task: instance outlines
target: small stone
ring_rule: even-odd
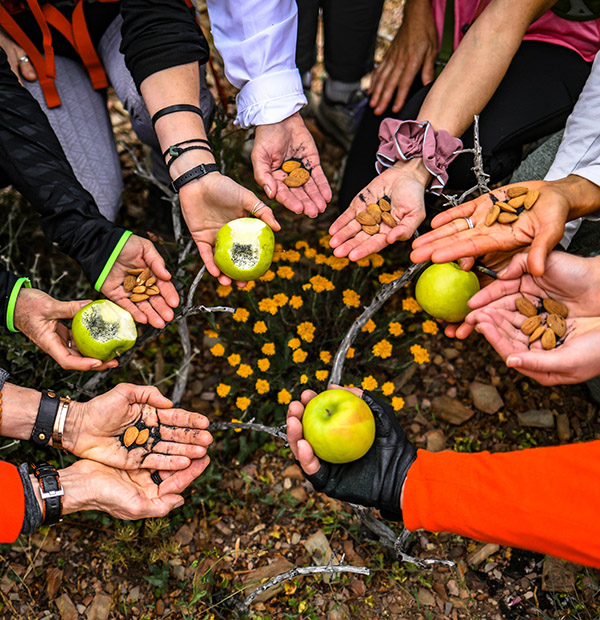
[[[459,357],[460,353],[457,349],[450,347],[443,349],[443,353],[447,360],[451,361]]]
[[[127,597],[127,601],[130,602],[136,602],[141,599],[140,598],[140,593],[141,591],[139,586],[134,586],[130,591]]]
[[[444,362],[444,358],[439,354],[436,354],[433,359],[433,361],[435,365],[439,366]]]
[[[466,407],[457,400],[449,398],[446,396],[440,396],[433,399],[432,404],[432,409],[436,416],[449,423],[455,425],[459,425],[470,419],[475,413],[473,410]]]
[[[51,600],[55,599],[61,587],[62,583],[63,575],[63,571],[56,567],[52,567],[47,570],[46,592],[48,599]]]
[[[499,545],[490,543],[479,545],[475,550],[468,555],[465,562],[469,565],[477,566],[499,550]]]
[[[426,449],[431,452],[438,452],[442,451],[446,449],[446,442],[445,437],[443,433],[440,429],[434,429],[426,433]]]
[[[163,616],[165,611],[165,605],[162,599],[158,599],[155,605],[155,609],[157,616]]]
[[[554,427],[554,417],[551,411],[546,409],[541,409],[539,410],[531,410],[517,414],[519,425],[526,427],[543,428],[549,429]]]
[[[282,477],[302,481],[304,480],[304,476],[300,467],[294,464],[295,465],[290,465],[284,469],[282,473]]]
[[[79,616],[78,612],[69,596],[65,593],[64,593],[54,601],[57,607],[61,620],[77,620]]]
[[[427,606],[435,606],[435,597],[431,591],[427,589],[423,588],[419,588],[417,594],[417,598],[420,604]]]
[[[327,565],[332,558],[333,552],[330,546],[326,535],[322,530],[318,530],[315,534],[311,535],[304,543],[304,546],[311,556],[315,564],[320,565]],[[328,584],[332,577],[330,574],[323,574],[323,581]],[[334,560],[333,564],[339,564],[339,561]]]
[[[303,486],[298,486],[293,488],[289,492],[290,496],[297,500],[300,503],[305,503],[308,498],[307,492]]]
[[[90,606],[87,610],[87,620],[107,620],[109,616],[112,605],[111,597],[106,594],[99,592],[94,598]]]
[[[469,391],[475,407],[481,411],[490,414],[494,414],[495,413],[504,406],[504,402],[500,396],[497,389],[493,386],[474,381],[469,386]]]
[[[190,544],[194,538],[194,533],[191,527],[187,524],[183,524],[176,533],[174,537],[174,540],[179,543],[183,546]]]
[[[366,593],[366,586],[363,580],[359,579],[355,579],[351,582],[350,589],[358,596],[363,597]]]
[[[556,424],[558,439],[562,442],[566,442],[570,440],[570,427],[568,414],[559,414],[556,419]]]

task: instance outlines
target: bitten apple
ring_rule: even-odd
[[[221,227],[217,234],[214,257],[215,263],[222,272],[234,280],[243,281],[253,280],[264,274],[270,267],[274,251],[274,233],[268,225],[259,219],[255,218],[240,218],[233,220]]]
[[[371,410],[365,401],[348,390],[342,389],[330,389],[319,394],[307,403],[302,419],[303,433],[304,437],[311,445],[316,455],[323,460],[333,463],[346,463],[359,459],[367,453],[375,439],[375,420]]]

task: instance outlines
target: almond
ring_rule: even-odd
[[[539,338],[545,333],[546,329],[545,325],[541,325],[533,331],[529,338],[529,342],[530,344],[537,340]]]
[[[146,268],[138,275],[137,280],[136,279],[137,284],[144,284],[147,279],[152,275],[150,268]]]
[[[124,280],[123,285],[123,287],[126,292],[131,292],[134,287],[136,283],[136,277],[133,275],[127,275]]]
[[[530,301],[524,297],[519,297],[521,298],[517,298],[515,302],[516,308],[521,314],[527,317],[532,317],[538,314],[536,306]]]
[[[555,348],[556,344],[556,337],[554,332],[552,329],[546,328],[541,338],[541,342],[542,346],[545,350],[549,350]]]
[[[299,187],[305,184],[309,180],[310,176],[309,171],[304,168],[298,167],[291,172],[283,181],[286,186],[293,188]]]
[[[377,223],[373,225],[363,225],[362,228],[363,231],[370,235],[373,235],[379,232],[380,227]]]
[[[489,210],[486,216],[485,225],[489,227],[493,225],[497,220],[501,210],[497,203],[492,205]]]
[[[381,216],[382,222],[392,228],[396,226],[398,224],[397,223],[394,217],[388,212],[382,212]]]
[[[134,269],[130,269],[126,270],[126,273],[130,275],[136,276],[140,274],[141,274],[144,269],[142,268],[138,268]]]
[[[141,430],[134,442],[138,445],[142,445],[146,443],[149,437],[150,432],[148,428],[144,428],[146,429]]]
[[[157,286],[149,286],[151,287],[147,287],[145,292],[147,296],[148,295],[151,296],[160,294],[160,291]]]
[[[375,220],[369,213],[365,212],[359,212],[356,216],[356,220],[362,225],[372,226],[378,224]]]
[[[380,206],[381,211],[386,212],[392,211],[391,210],[391,206],[390,202],[386,199],[385,198],[381,198],[378,202],[379,208]]]
[[[152,276],[146,280],[145,285],[148,287],[153,285],[156,283],[157,279],[155,276]]]
[[[534,316],[531,316],[525,319],[521,326],[521,331],[526,335],[530,335],[540,326],[542,318],[539,314]]]
[[[506,190],[509,198],[514,198],[528,193],[529,189],[527,187],[521,186],[517,186],[515,187],[511,187]]]
[[[137,285],[132,289],[132,293],[137,294],[142,294],[146,292],[146,286],[144,285]]]
[[[514,198],[511,198],[508,202],[508,204],[516,209],[522,207],[524,203],[525,198],[525,194]]]
[[[546,323],[549,328],[553,331],[558,338],[562,338],[566,332],[566,324],[565,319],[557,314],[550,314],[547,318]]]
[[[518,219],[518,215],[517,214],[503,212],[499,214],[498,218],[498,222],[503,224],[507,224],[512,222]]]
[[[568,310],[566,306],[560,302],[550,298],[545,298],[542,302],[545,309],[548,313],[552,314],[556,314],[565,319],[568,315]]]
[[[282,163],[281,169],[285,172],[290,173],[294,170],[301,167],[302,163],[296,160],[288,160]]]
[[[538,198],[540,193],[538,190],[530,190],[525,197],[523,205],[526,210],[531,209],[534,205]]]
[[[374,203],[372,203],[367,206],[367,213],[371,215],[371,216],[375,221],[378,225],[381,221],[381,216],[382,212],[378,205]]]
[[[136,440],[139,434],[139,430],[134,426],[129,426],[126,430],[123,436],[123,444],[127,447],[131,446]]]
[[[499,202],[495,204],[500,207],[502,211],[512,213],[516,213],[516,209],[509,204],[504,202]]]
[[[149,295],[144,293],[145,294],[132,294],[130,298],[130,300],[134,303],[136,303],[144,301],[148,299]]]

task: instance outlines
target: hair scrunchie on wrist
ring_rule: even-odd
[[[389,118],[383,120],[379,129],[380,146],[376,156],[376,168],[378,173],[392,166],[399,160],[407,161],[416,157],[421,157],[426,168],[434,177],[428,189],[432,193],[439,194],[448,180],[447,168],[454,159],[463,145],[461,140],[454,137],[445,130],[435,130],[428,120],[423,122],[409,120],[401,121]]]

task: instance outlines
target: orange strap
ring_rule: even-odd
[[[15,541],[19,535],[23,526],[25,510],[25,503],[23,487],[21,479],[17,469],[14,465],[6,462],[0,462],[0,483],[2,492],[0,494],[0,543],[10,543]]]

